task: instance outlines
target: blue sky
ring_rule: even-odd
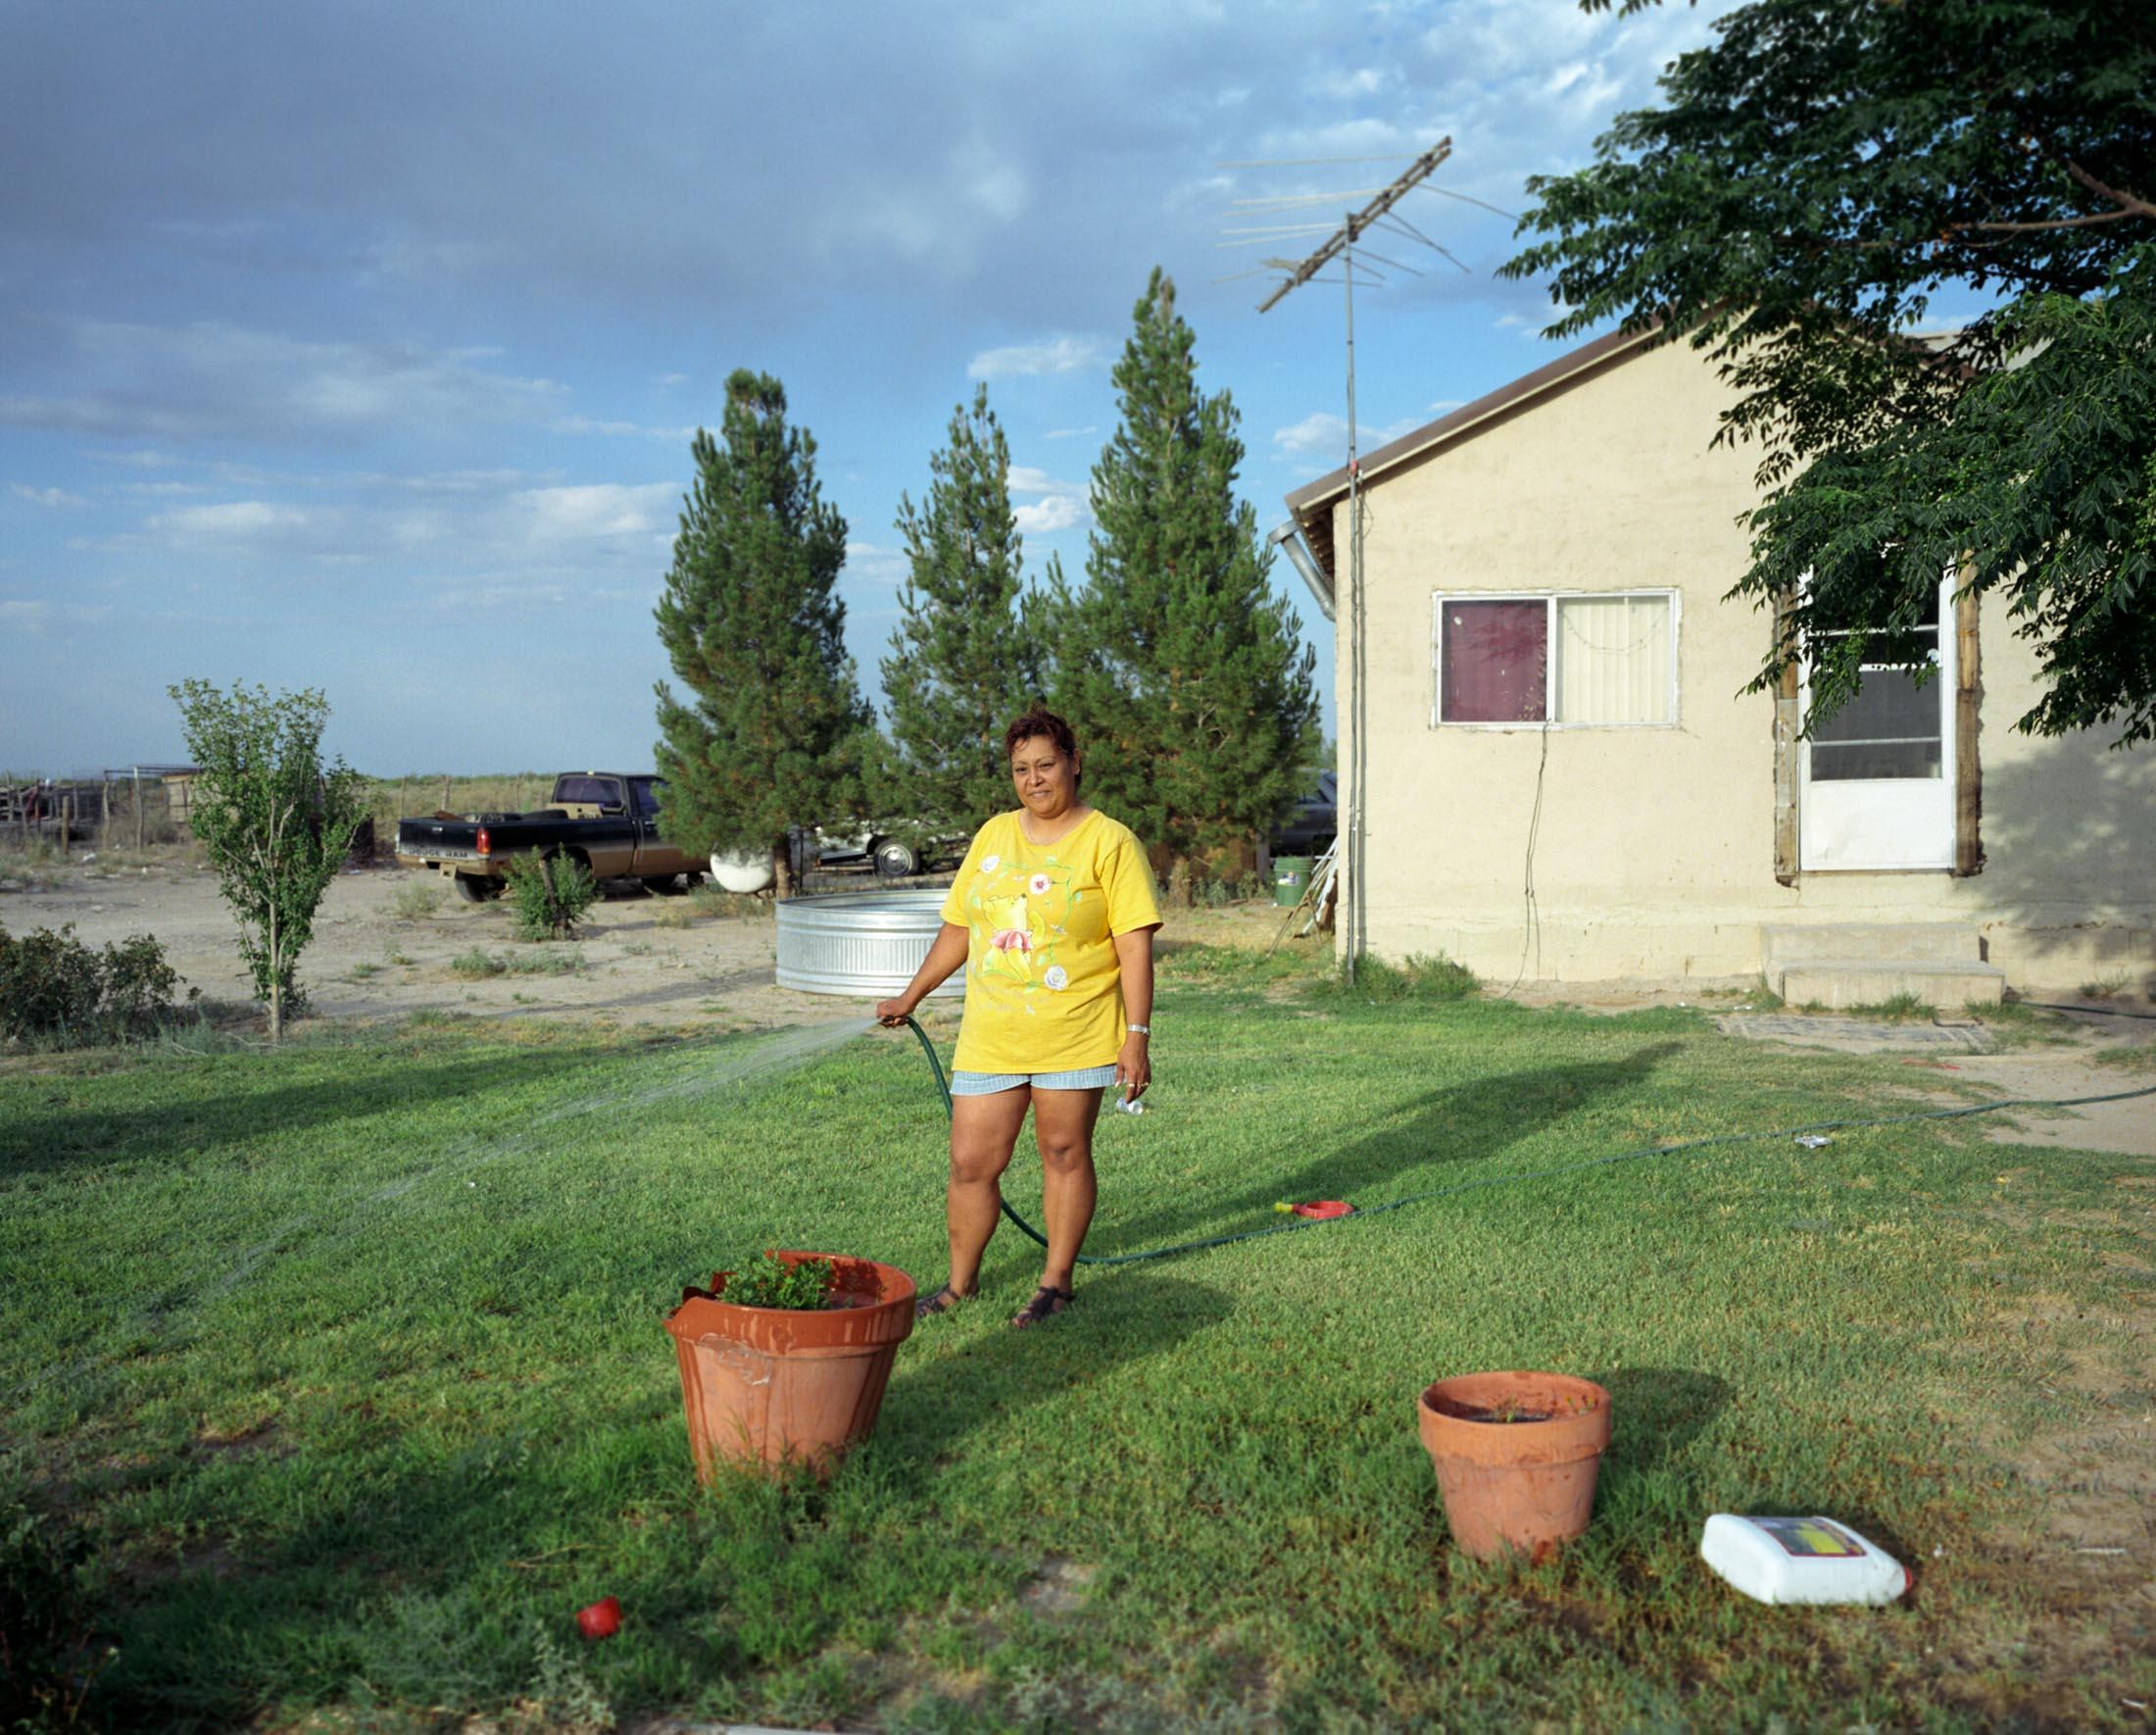
[[[1233,199],[1372,187],[1388,167],[1221,169],[1228,160],[1410,156],[1449,133],[1436,186],[1516,212],[1527,175],[1577,167],[1617,111],[1646,103],[1669,57],[1705,41],[1725,2],[1615,20],[1560,0],[1123,5],[557,5],[141,6],[0,0],[0,768],[50,773],[183,756],[168,685],[189,676],[324,688],[335,713],[328,747],[375,774],[650,764],[654,683],[668,674],[652,620],[698,424],[712,424],[735,366],[777,373],[850,527],[849,640],[872,697],[905,569],[893,523],[902,490],[920,495],[955,406],[984,380],[1008,434],[1029,570],[1085,565],[1088,473],[1115,418],[1108,372],[1152,265],[1176,278],[1206,388],[1232,391],[1248,450],[1241,486],[1266,527],[1283,519],[1282,494],[1345,457],[1341,291],[1309,286],[1260,318],[1261,280],[1214,283],[1271,248],[1221,249]],[[1405,209],[1459,257],[1357,301],[1358,412],[1367,441],[1401,432],[1547,360],[1547,292],[1494,276],[1515,246],[1508,221],[1433,191]],[[1331,631],[1284,562],[1273,570],[1318,650],[1331,728]]]

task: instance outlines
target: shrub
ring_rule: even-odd
[[[1321,978],[1315,990],[1323,995],[1348,996],[1374,1003],[1392,1003],[1414,1000],[1450,1001],[1472,997],[1481,991],[1477,978],[1464,967],[1441,954],[1434,957],[1410,954],[1397,967],[1368,954],[1357,959],[1350,979],[1334,974]]]
[[[400,886],[391,900],[392,911],[398,917],[414,920],[429,919],[441,911],[444,896],[438,886],[419,881],[412,881]]]
[[[506,868],[510,899],[514,907],[514,929],[519,938],[533,941],[577,938],[577,925],[599,895],[597,881],[590,869],[571,857],[522,855],[510,858]]]
[[[149,1035],[172,1016],[178,979],[154,937],[137,934],[96,953],[74,937],[73,923],[58,930],[38,929],[18,940],[0,928],[0,1039],[38,1045],[68,1047]]]
[[[572,954],[551,951],[519,956],[490,953],[479,947],[451,959],[448,967],[452,973],[466,979],[489,978],[504,975],[558,975],[575,973],[581,967],[581,961]]]
[[[705,883],[696,887],[689,900],[690,906],[700,915],[720,917],[742,917],[756,919],[771,917],[775,912],[775,901],[759,895],[734,893],[712,884]]]

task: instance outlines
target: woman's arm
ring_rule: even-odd
[[[874,1010],[875,1016],[886,1026],[902,1025],[927,995],[966,963],[968,952],[968,929],[945,920],[924,960],[906,988],[896,998],[878,1003]]]
[[[1125,1014],[1128,1024],[1150,1026],[1153,996],[1153,926],[1146,926],[1113,935],[1112,941],[1117,955]],[[1150,1085],[1150,1030],[1132,1029],[1126,1036],[1116,1064],[1116,1082],[1124,1088],[1124,1102],[1135,1102]]]

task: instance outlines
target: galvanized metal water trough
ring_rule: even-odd
[[[778,985],[806,992],[881,999],[899,994],[910,980],[940,929],[944,889],[909,889],[850,894],[842,893],[782,900],[776,906],[776,980]],[[961,969],[934,991],[932,997],[962,996],[965,976]]]

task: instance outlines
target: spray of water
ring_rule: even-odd
[[[631,1064],[631,1077],[613,1089],[596,1095],[583,1091],[529,1117],[520,1134],[499,1139],[468,1134],[446,1145],[430,1165],[374,1187],[355,1187],[317,1210],[281,1221],[267,1238],[240,1252],[219,1275],[172,1289],[146,1303],[122,1323],[121,1339],[139,1349],[143,1334],[160,1335],[183,1306],[217,1300],[244,1283],[269,1260],[327,1223],[348,1231],[359,1213],[399,1200],[437,1181],[468,1178],[472,1173],[531,1152],[543,1142],[540,1133],[594,1115],[618,1115],[664,1102],[690,1100],[773,1079],[806,1066],[878,1026],[873,1018],[849,1017],[823,1023],[783,1029],[711,1062],[711,1040],[689,1041]],[[79,1375],[106,1358],[96,1352],[37,1371],[17,1387],[18,1398],[46,1382]]]

